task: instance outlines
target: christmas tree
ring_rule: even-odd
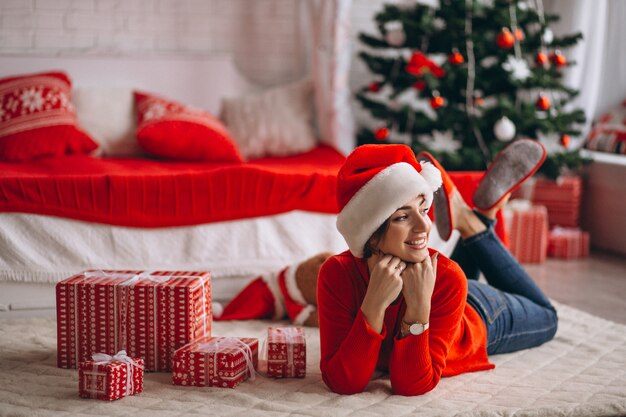
[[[448,170],[484,170],[496,153],[512,141],[522,138],[539,140],[546,145],[550,155],[540,171],[553,179],[568,169],[575,170],[585,161],[572,146],[570,137],[580,135],[580,128],[586,117],[581,109],[572,109],[571,101],[579,92],[562,84],[563,69],[575,63],[567,60],[565,50],[574,45],[583,37],[580,33],[558,37],[549,28],[560,16],[543,13],[540,1],[474,0],[441,0],[439,6],[418,3],[386,6],[374,17],[380,34],[375,35],[360,33],[359,40],[368,47],[358,54],[373,74],[372,80],[356,93],[357,99],[376,121],[372,126],[360,128],[358,143],[408,143],[415,152],[426,150],[434,154]]]

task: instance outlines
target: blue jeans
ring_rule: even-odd
[[[489,219],[476,212],[475,213],[487,227],[487,230],[458,243],[451,258],[459,264],[468,277],[468,302],[479,314],[487,327],[487,354],[506,353],[537,346],[553,338],[557,329],[557,313],[547,298],[527,273],[502,243],[494,232],[495,220]],[[478,277],[482,270],[488,284],[479,282]]]

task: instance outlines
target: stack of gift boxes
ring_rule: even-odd
[[[555,181],[544,179],[533,179],[515,195],[505,208],[504,212],[509,236],[510,250],[519,261],[525,263],[539,263],[544,262],[547,256],[565,259],[575,259],[589,256],[589,234],[581,230],[579,226],[579,217],[582,194],[582,183],[580,177],[561,177]]]
[[[90,270],[76,275],[58,283],[56,287],[57,305],[57,332],[58,346],[57,363],[60,368],[79,368],[79,393],[80,397],[113,400],[142,392],[144,372],[172,372],[173,384],[184,386],[212,386],[233,388],[248,378],[254,379],[258,366],[259,347],[258,338],[212,337],[211,275],[207,272],[169,271],[130,271]],[[273,366],[268,368],[268,376],[281,377],[304,377],[306,368],[305,342],[303,328],[270,328],[267,332]],[[279,358],[283,361],[282,366],[274,366]]]

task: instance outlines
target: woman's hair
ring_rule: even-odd
[[[363,257],[366,259],[370,257],[374,254],[381,239],[387,231],[389,227],[391,216],[385,220],[385,221],[371,236],[366,243],[363,250]]]

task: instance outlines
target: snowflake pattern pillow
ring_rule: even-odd
[[[140,147],[152,155],[168,159],[193,161],[238,162],[243,161],[235,142],[231,138],[229,133],[223,124],[215,117],[205,111],[181,104],[153,94],[135,91],[134,93],[137,112],[137,139]]]
[[[238,144],[245,158],[258,158],[268,156],[285,156],[308,151],[315,147],[317,143],[315,132],[313,128],[313,83],[308,80],[271,89],[262,93],[238,98],[226,99],[222,101],[222,117]]]
[[[626,100],[624,100],[620,106],[601,116],[596,121],[593,127],[587,137],[585,147],[591,150],[622,154],[626,154]]]
[[[23,161],[49,156],[55,156],[74,153],[87,153],[96,149],[98,145],[78,127],[74,107],[71,101],[71,82],[68,76],[61,72],[47,72],[0,79],[0,160]]]

